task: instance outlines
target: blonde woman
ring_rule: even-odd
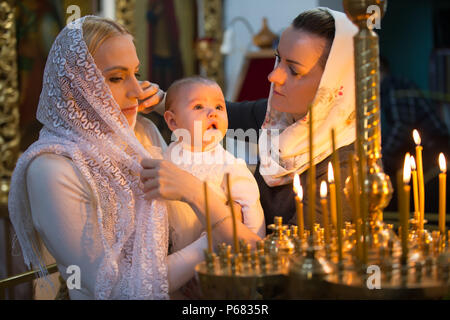
[[[66,269],[71,265],[79,266],[81,274],[81,288],[69,290],[70,299],[165,299],[193,277],[195,265],[203,260],[203,249],[208,246],[205,235],[178,252],[168,255],[168,235],[167,206],[165,202],[145,199],[140,180],[141,160],[159,158],[166,145],[153,123],[138,115],[138,110],[148,108],[160,101],[161,97],[158,87],[147,82],[141,83],[135,78],[140,68],[132,36],[120,24],[98,17],[88,16],[75,21],[64,28],[56,39],[48,56],[37,114],[37,118],[43,125],[39,139],[20,157],[13,175],[9,200],[9,212],[27,265],[41,270],[45,274],[42,244],[55,259],[62,277],[67,277]],[[215,241],[229,241],[219,232],[215,231]],[[213,214],[213,222],[224,218]]]

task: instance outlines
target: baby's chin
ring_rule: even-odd
[[[224,139],[225,133],[218,129],[208,129],[203,132],[203,137],[202,141],[204,146],[207,145],[215,145]]]

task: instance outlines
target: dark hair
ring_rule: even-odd
[[[335,22],[333,17],[327,10],[320,8],[315,8],[301,13],[293,20],[292,25],[295,29],[304,31],[314,35],[318,36],[327,40],[327,44],[319,62],[324,70],[326,63],[334,39],[335,33]]]
[[[166,111],[171,109],[173,104],[175,103],[175,97],[178,91],[183,87],[190,84],[202,84],[211,86],[218,85],[215,81],[206,77],[200,76],[190,76],[192,77],[183,78],[176,81],[172,83],[168,89],[166,94],[165,109]]]

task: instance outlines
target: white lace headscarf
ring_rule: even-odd
[[[33,225],[25,178],[28,166],[35,157],[43,153],[52,153],[70,157],[89,185],[96,202],[96,213],[105,254],[96,276],[95,299],[168,299],[167,265],[168,233],[168,220],[165,206],[162,202],[145,200],[141,189],[139,176],[141,169],[140,160],[144,157],[151,157],[139,142],[115,100],[101,72],[96,66],[83,38],[82,26],[86,16],[66,26],[56,38],[48,57],[44,73],[43,86],[37,112],[37,119],[44,125],[38,141],[31,145],[18,161],[12,179],[9,200],[10,217],[23,252],[25,264],[39,268],[42,274],[46,272],[39,246],[39,237]]]
[[[334,19],[335,25],[335,35],[320,83],[312,105],[314,115],[313,120],[314,139],[313,158],[314,164],[318,164],[332,153],[331,128],[335,129],[337,149],[350,144],[356,140],[355,95],[353,37],[357,32],[357,27],[349,20],[345,14],[325,8],[321,8],[330,13]],[[290,114],[273,109],[270,104],[273,88],[272,83],[270,92],[265,120],[262,126],[263,132],[258,142],[261,160],[260,172],[268,186],[284,185],[292,182],[295,173],[301,174],[309,168],[309,125],[308,116],[295,122]]]

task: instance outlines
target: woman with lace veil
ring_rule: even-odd
[[[328,168],[332,152],[331,129],[335,129],[336,140],[341,166],[341,177],[348,177],[348,156],[353,152],[356,136],[353,37],[357,32],[357,28],[343,13],[324,8],[315,8],[299,14],[282,34],[276,52],[276,61],[274,69],[268,76],[271,86],[268,99],[247,102],[227,103],[229,129],[255,130],[264,129],[260,135],[258,143],[260,160],[256,169],[255,176],[260,192],[260,197],[267,225],[273,223],[275,216],[282,216],[284,221],[296,224],[295,204],[292,183],[295,172],[299,174],[302,185],[306,191],[309,160],[308,130],[309,122],[308,106],[312,105],[313,112],[314,148],[313,162],[316,166],[316,181],[327,180]],[[181,198],[201,209],[201,199],[195,197],[201,190],[198,182],[191,177],[178,173],[173,167],[166,171],[167,164],[160,160],[153,159],[143,161],[145,190],[149,198]],[[317,222],[321,222],[322,215],[319,197],[317,195],[316,214]],[[351,216],[350,206],[344,201],[344,220],[350,220]],[[308,207],[308,194],[306,192],[303,201]],[[189,191],[182,189],[182,185],[190,185]],[[172,183],[170,179],[176,176],[177,180]],[[246,230],[242,230],[242,235],[247,235]]]
[[[46,275],[45,266],[50,262],[44,258],[45,248],[52,255],[63,278],[67,279],[66,269],[70,266],[79,266],[81,278],[80,288],[69,289],[70,299],[165,299],[193,277],[195,265],[203,260],[203,249],[208,246],[205,234],[184,249],[168,255],[168,224],[167,213],[171,206],[161,200],[146,200],[140,180],[141,159],[158,159],[166,146],[156,127],[147,119],[137,115],[138,110],[153,106],[162,99],[157,86],[146,82],[140,83],[136,78],[139,64],[132,36],[119,24],[99,17],[87,16],[70,23],[60,33],[53,44],[46,63],[43,85],[36,118],[43,124],[39,139],[27,149],[18,161],[12,179],[9,201],[10,217],[28,267],[39,268],[41,275]],[[214,232],[215,241],[230,241],[218,227]],[[223,219],[212,212],[212,221]]]

